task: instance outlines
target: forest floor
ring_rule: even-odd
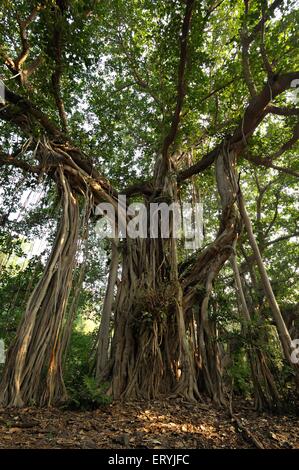
[[[228,411],[216,408],[210,404],[201,404],[195,405],[179,400],[160,401],[123,403],[114,403],[92,411],[64,411],[60,409],[39,409],[35,408],[15,409],[0,409],[0,448],[38,448],[45,449],[70,448],[93,449],[97,448],[116,449],[171,449],[180,448],[184,449],[199,448],[205,449],[226,448],[254,448],[260,445],[266,448],[299,448],[299,417],[288,415],[273,415],[262,413],[257,413],[247,404],[233,408],[236,421],[232,419]]]

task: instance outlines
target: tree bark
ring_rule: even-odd
[[[240,212],[245,225],[248,236],[249,242],[253,251],[260,275],[265,294],[268,300],[281,342],[286,360],[297,370],[299,370],[299,366],[292,363],[291,358],[292,349],[291,346],[291,341],[292,341],[276,300],[269,278],[262,259],[258,245],[255,239],[250,219],[247,212],[242,193],[240,192],[238,197]]]
[[[117,274],[119,262],[118,247],[118,239],[111,239],[111,259],[108,280],[106,292],[104,300],[98,339],[96,362],[96,378],[99,382],[104,379],[106,368],[107,370],[108,362],[111,315],[114,297],[114,291],[117,278]]]
[[[279,403],[279,394],[273,377],[268,364],[269,360],[264,351],[255,345],[251,333],[251,324],[252,326],[251,316],[247,304],[243,289],[235,252],[231,255],[231,263],[234,274],[236,284],[237,296],[239,300],[241,313],[243,316],[243,321],[241,318],[241,327],[246,340],[246,350],[250,364],[252,379],[254,394],[255,408],[260,411],[264,409],[274,409]]]
[[[33,292],[27,304],[26,311],[20,325],[15,340],[8,353],[0,388],[0,401],[3,405],[14,406],[20,406],[33,404],[48,405],[65,399],[66,393],[62,375],[60,348],[61,339],[64,329],[64,321],[67,304],[72,282],[72,278],[79,231],[79,213],[78,202],[72,192],[62,169],[60,167],[57,176],[61,188],[63,209],[62,216],[53,248],[42,277]]]

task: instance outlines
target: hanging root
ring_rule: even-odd
[[[18,406],[35,403],[42,405],[60,402],[67,397],[62,375],[62,363],[61,345],[64,331],[65,315],[72,283],[80,224],[78,201],[72,192],[69,184],[61,167],[58,168],[57,179],[61,191],[62,209],[62,215],[53,247],[42,277],[29,298],[24,316],[19,327],[14,343],[9,350],[0,387],[0,401],[3,405]]]
[[[169,249],[169,241],[156,239],[146,240],[139,240],[127,240],[126,250],[124,254],[122,278],[118,291],[115,304],[115,333],[112,343],[112,389],[114,398],[123,398],[127,399],[142,398],[148,399],[163,396],[179,396],[191,400],[199,398],[193,357],[186,333],[185,321],[182,302],[182,290],[177,280],[168,276],[172,272],[171,261],[175,262],[174,256]]]
[[[251,332],[247,327],[252,324],[251,315],[246,300],[242,284],[238,265],[235,252],[235,249],[231,257],[231,263],[234,275],[238,302],[241,315],[241,327],[245,337],[247,338],[248,348],[247,353],[250,366],[253,385],[255,406],[258,411],[266,408],[270,409],[279,403],[279,394],[273,377],[268,364],[271,361],[267,354],[254,344],[251,334]],[[261,335],[261,332],[257,331],[257,335]],[[234,244],[234,249],[236,246],[236,241]]]

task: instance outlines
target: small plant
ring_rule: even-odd
[[[98,384],[95,378],[88,376],[84,376],[81,384],[76,389],[72,388],[69,388],[69,392],[70,398],[67,404],[67,408],[82,409],[86,410],[91,409],[95,409],[101,406],[109,405],[113,399],[107,395],[109,384],[105,382],[100,384]]]

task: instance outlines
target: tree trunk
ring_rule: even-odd
[[[231,263],[234,274],[237,294],[239,301],[240,310],[244,320],[241,319],[241,325],[243,333],[246,339],[246,349],[251,370],[254,393],[255,408],[258,410],[267,409],[271,409],[277,406],[279,402],[279,394],[277,390],[273,376],[268,365],[269,360],[265,352],[255,345],[255,341],[252,337],[250,327],[251,329],[251,316],[249,311],[244,293],[238,266],[235,253],[233,253],[231,257]]]
[[[171,276],[173,257],[170,246],[175,240],[149,239],[127,239],[123,254],[122,269],[122,278],[119,287],[116,301],[115,322],[115,331],[112,348],[113,354],[112,386],[114,397],[137,398],[152,398],[162,394],[178,393],[192,399],[199,396],[197,388],[194,367],[186,336],[182,302],[182,292],[179,282]]]
[[[104,301],[98,338],[98,342],[96,360],[96,377],[97,381],[103,380],[108,364],[109,343],[111,315],[114,297],[114,291],[117,278],[118,264],[119,266],[118,257],[118,239],[112,239],[111,255],[111,259],[107,287]]]
[[[222,203],[222,214],[219,233],[214,243],[205,248],[187,273],[179,276],[176,254],[176,239],[172,237],[168,239],[127,239],[124,249],[122,263],[122,277],[119,287],[116,301],[115,332],[112,345],[112,391],[114,398],[152,398],[162,395],[179,395],[191,400],[200,398],[199,387],[218,403],[225,403],[222,376],[221,357],[215,324],[210,321],[208,314],[208,306],[214,279],[231,253],[233,243],[240,229],[236,200],[237,186],[234,169],[235,158],[233,153],[224,148],[216,163],[216,175]],[[175,188],[172,187],[172,201],[176,199]]]
[[[247,212],[241,191],[239,194],[239,206],[241,215],[244,221],[250,244],[253,251],[260,275],[265,294],[268,300],[277,329],[283,351],[286,359],[295,371],[297,386],[299,386],[299,364],[292,363],[291,358],[292,350],[291,343],[292,341],[274,294],[272,288],[270,281],[261,256],[259,248],[254,236],[252,226]]]

